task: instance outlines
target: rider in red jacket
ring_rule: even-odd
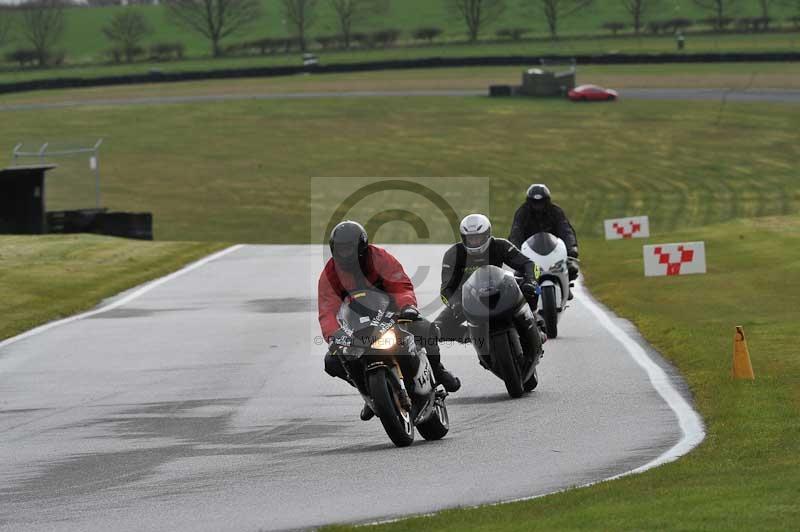
[[[356,290],[374,286],[393,297],[395,308],[400,309],[417,305],[413,284],[396,258],[383,249],[373,245],[367,245],[364,259],[363,270],[354,272],[338,267],[334,257],[328,261],[320,277],[318,287],[318,300],[319,320],[323,338],[328,339],[340,328],[336,317],[343,300],[343,295]]]
[[[396,258],[382,248],[369,244],[366,230],[356,222],[344,220],[333,229],[330,240],[332,257],[326,264],[318,282],[318,309],[319,321],[323,338],[332,346],[325,358],[325,371],[331,375],[347,380],[347,375],[338,357],[332,355],[331,350],[335,348],[332,342],[339,330],[336,314],[348,293],[365,288],[376,288],[391,296],[400,316],[415,323],[415,329],[424,331],[426,350],[436,379],[449,391],[454,392],[460,388],[460,381],[443,367],[439,353],[438,338],[432,324],[419,315],[413,284]],[[366,404],[361,419],[370,419],[373,414]]]

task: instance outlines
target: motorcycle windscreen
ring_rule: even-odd
[[[551,234],[546,232],[535,233],[524,243],[537,254],[541,256],[546,256],[553,252],[556,248],[558,244],[558,238]]]
[[[511,273],[496,266],[483,266],[474,272],[464,284],[462,291],[462,304],[465,315],[470,322],[479,323],[500,318],[507,314],[515,312],[524,299],[515,278]]]
[[[360,334],[366,336],[371,336],[374,328],[373,320],[381,321],[392,303],[391,297],[386,293],[375,290],[360,290],[351,292],[342,304],[337,314],[337,320],[344,329],[350,331],[352,335]]]

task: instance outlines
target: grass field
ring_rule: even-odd
[[[369,17],[356,28],[360,31],[372,31],[385,28],[395,28],[405,32],[404,39],[411,40],[410,31],[423,26],[432,26],[444,29],[443,40],[465,40],[466,34],[462,20],[450,14],[440,0],[394,0],[388,13]],[[76,62],[95,61],[109,46],[101,30],[121,7],[68,9],[65,35],[62,46]],[[580,14],[564,19],[560,22],[560,33],[566,36],[605,33],[601,26],[606,21],[628,21],[629,17],[620,2],[602,1],[582,10]],[[195,34],[176,28],[167,18],[164,6],[135,6],[147,18],[154,31],[149,42],[177,41],[185,42],[189,55],[207,55],[210,49],[206,42]],[[483,38],[494,39],[497,28],[522,27],[532,30],[531,36],[548,36],[546,22],[536,2],[507,2],[508,8],[503,16],[483,33]],[[262,0],[264,16],[241,38],[231,38],[228,42],[264,37],[287,37],[291,32],[284,23],[284,16],[277,0]],[[655,9],[649,19],[654,20],[682,17],[697,20],[712,15],[699,8],[690,0],[668,0]],[[310,30],[310,36],[331,35],[339,32],[335,14],[326,1],[320,3],[316,18]],[[757,16],[760,12],[756,2],[743,2],[731,16]],[[775,2],[770,15],[779,22],[795,13],[791,8]]]
[[[424,0],[394,1],[390,13],[365,20],[361,29],[367,31],[383,28],[397,28],[405,32],[404,43],[415,46],[373,50],[323,52],[321,62],[334,63],[441,56],[472,56],[526,54],[575,54],[617,52],[674,52],[675,44],[673,36],[636,38],[626,34],[616,38],[607,37],[600,28],[602,23],[611,20],[628,20],[620,2],[597,2],[579,15],[564,19],[561,24],[562,39],[554,43],[546,39],[546,25],[540,12],[519,2],[511,2],[503,18],[488,28],[481,43],[474,45],[465,44],[461,20],[446,13],[443,2]],[[131,73],[145,73],[154,68],[170,71],[203,70],[291,64],[299,64],[299,53],[262,58],[239,58],[209,59],[209,44],[197,35],[175,27],[168,21],[163,6],[138,6],[133,8],[144,14],[155,31],[144,44],[180,41],[186,45],[187,60],[168,63],[141,63],[133,65],[108,66],[106,52],[111,46],[100,31],[120,8],[68,9],[65,35],[58,48],[66,52],[68,68],[17,71],[13,64],[6,64],[0,75],[0,83],[45,77],[121,75]],[[688,52],[763,51],[800,51],[800,32],[759,34],[687,35]],[[287,32],[277,0],[263,0],[265,17],[245,35],[229,38],[225,44],[262,37],[285,37]],[[700,19],[707,15],[690,0],[671,0],[652,13],[651,19],[682,17]],[[312,37],[337,33],[336,20],[327,3],[322,1],[316,21],[309,32]],[[431,25],[443,28],[445,33],[436,47],[410,42],[410,32],[417,27]],[[530,27],[532,40],[521,42],[496,42],[494,31],[500,27]],[[733,12],[732,16],[753,16],[759,13],[755,2],[746,2]],[[0,61],[5,61],[6,52],[26,45],[18,34],[0,50]],[[794,12],[788,7],[776,2],[771,11],[773,18],[783,20]],[[0,12],[0,16],[18,16]]]
[[[707,425],[707,437],[700,447],[678,461],[640,475],[531,501],[469,510],[444,511],[436,515],[370,528],[379,531],[424,530],[471,531],[586,530],[795,530],[800,511],[800,360],[796,355],[796,327],[800,320],[797,298],[800,293],[800,216],[772,218],[742,219],[727,223],[659,234],[649,242],[706,240],[709,266],[708,274],[675,278],[643,278],[640,241],[605,242],[597,239],[583,240],[586,279],[594,295],[624,317],[629,318],[659,351],[676,364],[691,388],[697,406]],[[757,381],[732,381],[729,377],[735,324],[744,325]],[[344,526],[325,530],[346,530]]]
[[[800,114],[793,105],[624,101],[610,105],[577,105],[564,101],[509,100],[417,97],[388,99],[281,101],[243,101],[209,104],[28,110],[3,114],[15,127],[0,130],[0,146],[12,147],[18,140],[52,141],[105,136],[102,157],[105,205],[113,209],[154,212],[156,239],[287,243],[307,238],[310,176],[483,176],[492,178],[492,215],[501,233],[507,229],[513,209],[530,181],[547,181],[582,235],[599,234],[602,218],[648,212],[657,231],[704,225],[740,217],[794,213],[800,211],[800,182],[798,175]],[[48,198],[55,202],[77,193],[70,177],[55,173],[50,180]]]
[[[0,312],[0,340],[13,336],[42,323],[65,317],[90,308],[106,298],[156,277],[165,275],[192,261],[224,247],[220,244],[210,243],[143,242],[91,235],[51,236],[32,237],[0,235]]]

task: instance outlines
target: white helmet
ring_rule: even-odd
[[[477,255],[485,253],[490,244],[491,238],[491,222],[487,217],[481,214],[470,214],[461,221],[460,227],[460,231],[463,244],[469,254]]]

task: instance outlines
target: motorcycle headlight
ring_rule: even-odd
[[[551,267],[550,270],[552,272],[559,272],[563,270],[565,262],[564,260],[560,260]]]
[[[397,344],[397,339],[396,334],[394,328],[390,328],[379,338],[371,345],[371,349],[382,350],[388,350],[394,348]]]

